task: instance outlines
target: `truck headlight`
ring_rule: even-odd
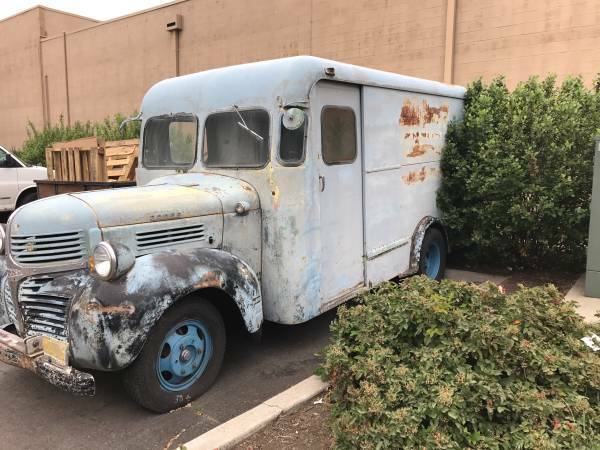
[[[0,226],[0,255],[4,254],[5,246],[5,232],[2,226]]]
[[[97,244],[92,253],[92,257],[90,261],[90,268],[95,275],[104,280],[109,280],[114,277],[117,271],[117,258],[114,248],[107,242],[104,241]]]

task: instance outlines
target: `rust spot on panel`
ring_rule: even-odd
[[[404,104],[402,108],[400,120],[400,124],[405,126],[418,125],[420,122],[419,109],[408,100],[405,100]]]
[[[199,289],[210,287],[221,287],[221,280],[219,276],[215,272],[209,271],[203,276],[199,282],[194,285],[194,289],[198,290]]]
[[[447,120],[448,116],[448,105],[443,105],[439,107],[431,107],[424,100],[423,105],[424,118],[424,123],[428,124],[429,123],[437,123],[441,120]]]
[[[417,183],[423,182],[426,179],[427,175],[426,169],[424,166],[421,170],[409,172],[406,176],[403,176],[403,181],[404,179],[405,184],[410,185]]]
[[[406,155],[408,157],[416,157],[424,155],[426,152],[434,149],[433,145],[427,144],[420,144],[416,143],[413,147],[411,152]]]
[[[96,312],[101,314],[122,315],[130,315],[135,312],[135,308],[133,305],[113,306],[104,306],[97,303],[88,303],[85,308],[85,311],[89,313]]]

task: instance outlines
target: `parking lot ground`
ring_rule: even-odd
[[[164,415],[156,415],[141,408],[128,398],[121,385],[118,374],[93,373],[97,379],[97,395],[92,398],[76,397],[53,388],[29,372],[0,364],[0,448],[27,449],[89,449],[104,448],[127,449],[172,449],[255,406],[311,375],[319,362],[318,352],[328,343],[329,325],[335,316],[334,310],[304,324],[293,326],[282,326],[269,323],[265,324],[262,344],[254,343],[240,331],[229,338],[223,369],[216,383],[208,392],[188,406]]]

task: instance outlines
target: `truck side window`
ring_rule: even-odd
[[[357,144],[356,117],[353,110],[345,107],[325,106],[321,113],[321,138],[322,154],[324,162],[328,165],[350,163],[355,160],[357,153]]]
[[[285,115],[282,115],[281,120],[281,133],[279,151],[279,158],[282,164],[287,165],[298,165],[302,163],[305,157],[305,151],[307,132],[307,119],[305,114],[302,110],[297,110],[303,117],[301,126],[297,126],[301,119],[295,119],[297,122],[290,125]]]
[[[269,161],[269,139],[270,117],[266,110],[259,109],[245,110],[241,109],[237,111],[213,113],[207,117],[205,124],[203,159],[204,165],[208,167],[229,168],[256,168],[263,167]],[[240,115],[245,123],[243,125]]]
[[[147,120],[144,130],[143,159],[144,166],[150,168],[174,168],[191,167],[195,161],[198,130],[198,120],[194,115],[179,115],[152,117]]]
[[[7,153],[0,149],[0,168],[9,168],[10,166],[8,160]]]

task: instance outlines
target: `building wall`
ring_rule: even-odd
[[[589,83],[600,69],[600,3],[596,0],[493,0],[420,0],[417,7],[413,0],[311,0],[304,2],[289,0],[256,0],[249,2],[234,0],[182,0],[170,4],[102,23],[44,8],[37,8],[0,22],[0,33],[12,38],[0,41],[0,55],[4,70],[0,72],[0,143],[18,148],[25,137],[25,128],[28,118],[40,127],[45,121],[56,122],[61,115],[68,121],[100,120],[117,112],[128,114],[139,108],[143,95],[152,84],[164,78],[229,65],[294,55],[309,54],[425,78],[465,84],[480,76],[488,79],[502,72],[511,86],[533,74],[545,75],[553,71],[561,78],[571,73],[582,74]],[[183,31],[178,35],[164,29],[177,13],[183,17]]]

